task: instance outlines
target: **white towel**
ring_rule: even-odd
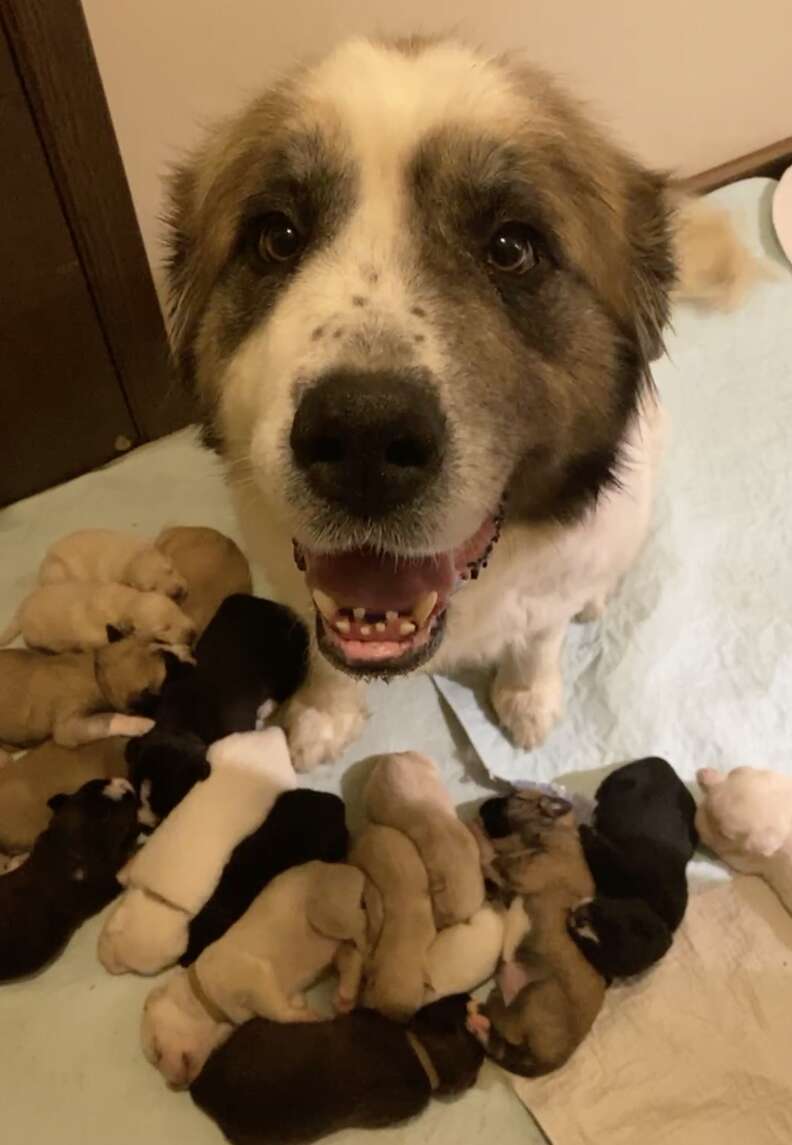
[[[792,1070],[790,1063],[792,1007],[792,919],[766,884],[758,878],[740,877],[730,884],[694,895],[671,951],[659,965],[639,980],[613,987],[589,1037],[562,1070],[539,1080],[513,1079],[518,1094],[554,1145],[785,1145],[792,1140]]]

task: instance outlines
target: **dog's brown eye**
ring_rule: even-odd
[[[534,266],[538,260],[536,249],[528,229],[520,223],[508,223],[497,230],[490,239],[488,249],[488,262],[500,271],[512,274],[523,274]]]
[[[263,261],[284,263],[292,260],[300,254],[305,244],[304,237],[298,228],[286,215],[278,213],[267,216],[260,222],[257,239],[257,253]]]

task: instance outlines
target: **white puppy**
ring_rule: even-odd
[[[122,973],[129,970],[144,974],[155,973],[173,964],[186,949],[189,923],[213,894],[232,850],[264,821],[278,796],[296,784],[283,732],[276,727],[260,731],[231,735],[213,744],[206,755],[212,769],[208,777],[195,785],[155,831],[140,852],[119,872],[118,879],[127,889],[107,919],[99,940],[98,957],[109,973]]]
[[[185,595],[187,587],[185,580],[176,570],[170,558],[159,550],[148,540],[131,533],[108,529],[87,529],[72,533],[60,539],[47,551],[39,570],[38,579],[40,584],[51,584],[74,580],[123,583],[144,592],[155,591],[177,599]]]
[[[141,1037],[145,1055],[173,1086],[186,1086],[198,1075],[210,1053],[229,1036],[235,1026],[257,1015],[281,1022],[311,1021],[319,1017],[307,1008],[303,993],[333,963],[338,967],[340,978],[335,1007],[345,1011],[353,1008],[359,988],[366,924],[362,904],[364,875],[353,866],[315,861],[289,870],[274,879],[223,937],[205,949],[188,971],[180,970],[148,996],[144,1009]]]
[[[133,633],[142,638],[172,644],[192,644],[196,634],[195,625],[174,601],[160,592],[142,592],[120,583],[73,582],[40,586],[33,590],[20,605],[12,622],[0,636],[0,645],[7,644],[21,634],[28,647],[54,652],[95,650],[109,642],[108,626],[124,636]]]

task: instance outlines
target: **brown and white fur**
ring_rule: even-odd
[[[740,248],[729,228],[708,227],[706,207],[695,212],[663,175],[646,170],[615,146],[547,76],[515,57],[495,58],[449,42],[354,40],[293,75],[217,129],[172,182],[171,278],[176,356],[203,407],[207,438],[223,456],[250,556],[262,565],[277,596],[317,624],[311,673],[282,715],[298,770],[335,757],[362,726],[366,702],[357,677],[482,663],[496,668],[491,699],[504,727],[525,749],[540,744],[563,710],[560,651],[570,620],[598,617],[639,551],[648,525],[663,423],[651,386],[648,364],[660,354],[672,289],[710,299],[732,293],[733,278],[746,269],[740,258],[683,257],[702,227],[718,246]],[[360,597],[328,590],[348,554],[361,554]],[[399,570],[408,558],[419,563],[421,593],[399,592]],[[387,563],[394,602],[372,590]],[[502,516],[502,535],[478,581],[496,534]],[[449,574],[434,586],[433,567]]]

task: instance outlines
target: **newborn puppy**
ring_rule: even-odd
[[[222,602],[233,594],[252,594],[252,583],[249,564],[237,545],[229,538],[211,527],[169,527],[160,533],[155,542],[156,548],[167,556],[187,584],[187,594],[180,604],[196,626],[198,636],[203,632]]]
[[[57,953],[80,924],[107,904],[122,889],[114,877],[133,849],[137,835],[137,803],[130,785],[124,779],[100,780],[90,780],[74,796],[55,795],[50,803],[54,812],[51,823],[40,836],[27,860],[20,867],[0,877],[0,980],[13,978],[38,971]]]
[[[598,894],[616,898],[639,898],[646,902],[670,931],[675,931],[684,916],[688,897],[686,867],[693,854],[698,841],[695,825],[696,803],[669,763],[659,758],[646,758],[621,767],[606,777],[597,791],[593,827],[582,826],[580,832],[586,858],[595,880]]]
[[[158,728],[172,731],[190,731],[210,744],[230,733],[255,729],[262,710],[267,714],[296,691],[304,679],[307,664],[308,640],[306,627],[291,610],[272,601],[245,595],[233,595],[224,600],[196,645],[194,669],[186,668],[164,688],[156,715]]]
[[[475,1084],[483,1057],[481,1047],[465,1028],[467,996],[455,996],[420,1009],[405,1028],[372,1011],[360,1010],[330,1022],[283,1026],[258,1018],[239,1028],[225,1045],[214,1053],[190,1091],[196,1104],[215,1121],[233,1145],[300,1145],[346,1128],[375,1129],[398,1124],[423,1112],[432,1097],[458,1094]]]
[[[435,923],[440,928],[469,920],[484,903],[484,888],[478,847],[469,830],[460,820],[437,766],[431,759],[416,752],[408,751],[373,757],[374,766],[365,789],[364,804],[367,817],[373,823],[392,827],[406,835],[414,844],[428,873]]]
[[[303,993],[327,969],[335,963],[340,971],[336,1005],[339,1010],[351,1010],[357,997],[365,936],[365,920],[362,907],[363,874],[349,865],[312,862],[282,873],[265,888],[242,918],[220,939],[205,949],[189,970],[177,970],[168,981],[151,993],[145,1005],[141,1035],[144,1053],[174,1087],[188,1084],[197,1076],[210,1052],[231,1033],[232,1028],[258,1015],[282,1022],[316,1021],[316,1015],[307,1009]]]
[[[61,583],[70,580],[125,584],[144,592],[158,592],[175,599],[183,598],[187,585],[168,556],[155,547],[151,542],[132,533],[108,529],[87,529],[71,533],[53,544],[47,552],[39,569],[38,581],[41,585]]]
[[[506,923],[503,958],[496,985],[480,1011],[471,1013],[471,1029],[480,1037],[488,1055],[510,1072],[529,1077],[545,1074],[563,1065],[588,1033],[603,1003],[606,985],[603,977],[593,968],[570,937],[567,927],[569,912],[583,900],[591,898],[594,888],[576,829],[571,803],[537,790],[524,789],[509,797],[505,812],[512,834],[494,841],[494,875],[501,883],[503,896],[512,896]]]
[[[217,888],[204,907],[190,924],[189,945],[181,960],[182,965],[187,966],[211,943],[217,940],[242,916],[266,885],[285,870],[317,859],[329,863],[344,861],[348,845],[344,802],[336,795],[304,789],[281,793],[264,822],[235,848],[226,865]]]
[[[113,735],[140,735],[151,728],[151,720],[128,714],[140,710],[161,688],[166,680],[168,660],[189,655],[186,649],[167,647],[129,637],[93,652],[49,654],[23,649],[0,650],[0,742],[19,747],[32,746],[51,737],[63,747],[74,747]]]
[[[409,838],[391,827],[372,825],[364,830],[351,849],[350,861],[366,874],[365,902],[368,925],[369,952],[365,962],[363,1004],[396,1020],[405,1020],[417,1011],[423,1003],[428,977],[428,952],[436,937],[427,872],[414,845]]]
[[[210,772],[210,765],[206,758],[207,748],[204,741],[191,733],[171,733],[156,726],[145,735],[127,740],[126,755],[130,780],[140,800],[140,823],[145,827],[154,828],[176,807],[196,783],[206,779]]]
[[[58,794],[72,794],[90,780],[126,777],[127,771],[124,755],[125,746],[129,741],[124,737],[114,737],[76,748],[65,748],[51,742],[47,742],[0,768],[0,850],[12,854],[29,851],[52,817],[49,799]]]
[[[0,636],[0,645],[6,644],[21,634],[28,647],[53,652],[85,651],[100,648],[113,638],[134,633],[142,639],[174,644],[191,644],[196,636],[194,624],[173,600],[159,592],[142,592],[122,584],[97,584],[77,581],[41,586],[33,590],[20,605],[12,622]]]
[[[187,949],[189,922],[200,912],[216,889],[226,864],[235,847],[265,820],[279,794],[297,786],[283,730],[271,727],[263,731],[234,734],[211,745],[206,755],[211,769],[205,781],[195,784],[118,876],[127,890],[106,919],[98,943],[98,958],[110,973],[120,974],[129,971],[152,975],[175,963]]]

